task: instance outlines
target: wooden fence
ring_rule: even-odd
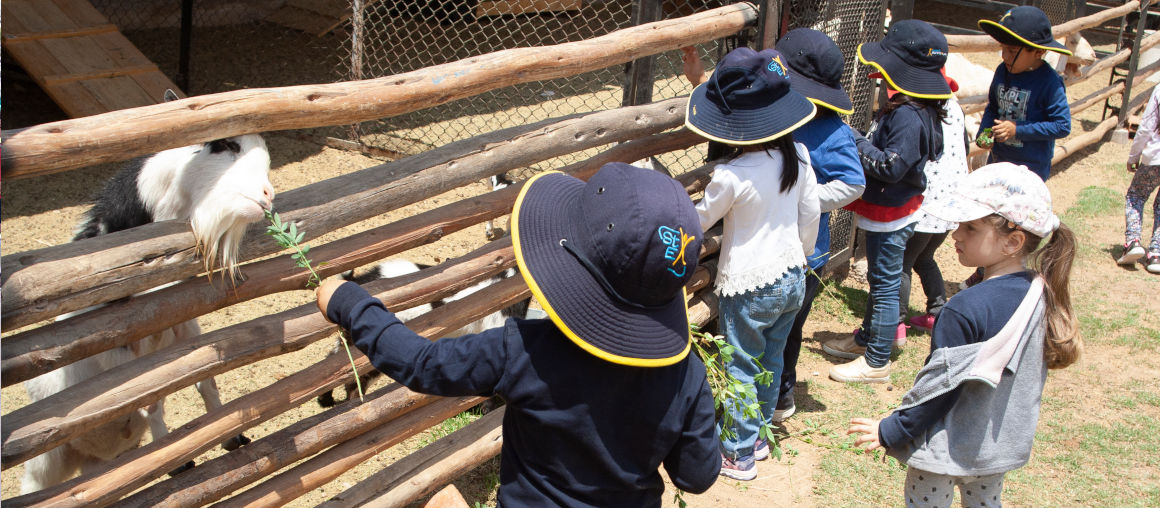
[[[737,4],[686,17],[638,26],[586,41],[544,48],[509,50],[396,76],[358,82],[230,92],[3,132],[3,169],[5,178],[18,178],[131,157],[223,136],[270,130],[344,124],[398,114],[511,84],[574,74],[729,35],[757,23],[757,12],[751,4]],[[300,421],[173,478],[153,482],[222,441],[311,400],[352,376],[347,358],[332,356],[250,393],[104,465],[100,470],[37,493],[4,500],[14,506],[201,506],[226,498],[234,504],[281,505],[317,488],[383,450],[479,402],[478,397],[442,398],[419,394],[393,384],[369,394],[365,402],[345,404]],[[103,237],[4,256],[1,323],[6,330],[28,327],[0,342],[0,382],[6,387],[196,317],[264,295],[301,289],[308,275],[285,256],[259,260],[280,250],[254,227],[242,248],[244,280],[231,284],[212,281],[202,270],[187,223],[157,223]],[[682,128],[686,98],[573,116],[488,133],[400,160],[280,193],[275,208],[312,238],[494,175],[566,154],[620,143],[561,170],[585,179],[608,161],[632,161],[693,146],[702,139]],[[336,329],[308,304],[203,334],[193,341],[137,359],[53,396],[10,412],[4,418],[0,464],[7,470],[90,429],[152,403],[190,384],[261,360],[292,352],[332,336]],[[447,205],[312,248],[311,255],[327,277],[434,241],[448,234],[509,213],[520,184]],[[327,502],[326,506],[401,505],[427,494],[499,451],[499,412],[386,468]],[[447,296],[515,264],[510,239],[500,239],[459,258],[402,278],[374,281],[365,287],[392,309],[404,309]],[[407,323],[420,334],[433,339],[530,295],[521,279],[514,278],[433,310]],[[689,285],[691,322],[704,323],[715,317],[716,301],[710,290],[716,262],[708,258]],[[1117,122],[1113,118],[1056,150],[1060,158],[1102,138]],[[705,166],[676,177],[694,194],[704,187],[712,168]],[[98,303],[109,304],[99,310],[38,327],[27,326]],[[1088,107],[1117,91],[1114,85],[1073,103],[1073,109]],[[717,251],[720,231],[710,231],[702,248],[703,260]],[[1087,67],[1085,79],[1107,70],[1119,53]],[[951,37],[952,48],[985,48],[975,39]],[[357,356],[357,371],[370,371],[366,357]],[[136,296],[145,289],[179,281],[163,290]]]

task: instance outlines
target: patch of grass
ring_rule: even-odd
[[[1123,421],[1091,422],[1073,415],[1054,413],[1055,418],[1041,418],[1035,455],[1029,465],[1007,475],[1013,494],[1004,500],[1015,506],[1160,506],[1160,469],[1160,420],[1144,414],[1125,413]]]
[[[811,314],[820,312],[833,318],[840,319],[844,322],[860,322],[869,296],[866,291],[843,286],[832,280],[827,279],[822,282],[818,290],[818,294],[814,301]]]
[[[1064,222],[1070,224],[1081,219],[1094,219],[1109,215],[1114,215],[1123,211],[1124,199],[1123,195],[1105,187],[1090,186],[1081,190],[1074,205],[1069,208],[1063,215]]]
[[[433,426],[425,433],[421,435],[416,444],[415,449],[420,449],[431,444],[440,439],[447,436],[473,422],[481,417],[483,413],[479,408],[471,408]]]

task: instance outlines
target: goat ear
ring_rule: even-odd
[[[166,89],[163,95],[163,102],[169,102],[181,99],[174,90],[170,89]]]

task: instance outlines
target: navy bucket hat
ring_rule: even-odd
[[[982,30],[1002,44],[1013,46],[1020,46],[1060,53],[1071,56],[1072,52],[1062,44],[1054,40],[1052,36],[1052,26],[1048,17],[1041,9],[1033,6],[1019,6],[1009,10],[996,22],[989,20],[979,20],[978,25]]]
[[[825,107],[842,114],[852,114],[854,107],[850,98],[841,85],[841,80],[844,68],[844,60],[840,49],[830,37],[820,31],[808,28],[797,28],[789,32],[776,42],[776,49],[783,55],[790,77],[791,89],[800,93],[819,106]]]
[[[939,70],[945,65],[948,52],[945,36],[930,24],[920,20],[909,19],[892,23],[884,39],[880,41],[860,44],[858,48],[858,58],[861,63],[872,66],[878,70],[893,88],[904,94],[914,97],[932,99],[949,99],[952,95],[951,89]]]
[[[816,107],[806,97],[791,89],[789,75],[781,53],[769,48],[758,53],[747,47],[739,47],[723,56],[709,79],[694,89],[688,101],[685,125],[695,132],[711,140],[736,145],[758,144],[781,137],[807,122],[816,114]]]
[[[633,366],[656,367],[674,364],[688,356],[691,346],[684,287],[696,268],[703,234],[694,206],[681,183],[661,173],[617,162],[604,165],[588,182],[557,172],[542,173],[530,179],[519,193],[512,215],[512,233],[517,264],[532,292],[556,326],[580,348],[606,361]]]

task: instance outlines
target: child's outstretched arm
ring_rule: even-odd
[[[892,113],[890,130],[877,133],[873,143],[859,134],[856,135],[856,143],[863,170],[866,176],[884,182],[894,183],[903,179],[921,161],[921,151],[919,147],[923,120],[913,108],[901,107]]]
[[[706,81],[708,76],[704,69],[703,63],[699,55],[695,46],[688,46],[680,48],[684,74],[691,84],[695,87]]]
[[[323,282],[316,290],[318,308],[328,320],[349,330],[354,345],[368,357],[375,368],[409,388],[419,392],[446,396],[489,395],[493,393],[503,374],[505,365],[504,328],[498,328],[453,339],[432,342],[410,330],[376,298],[354,283],[331,279]]]

